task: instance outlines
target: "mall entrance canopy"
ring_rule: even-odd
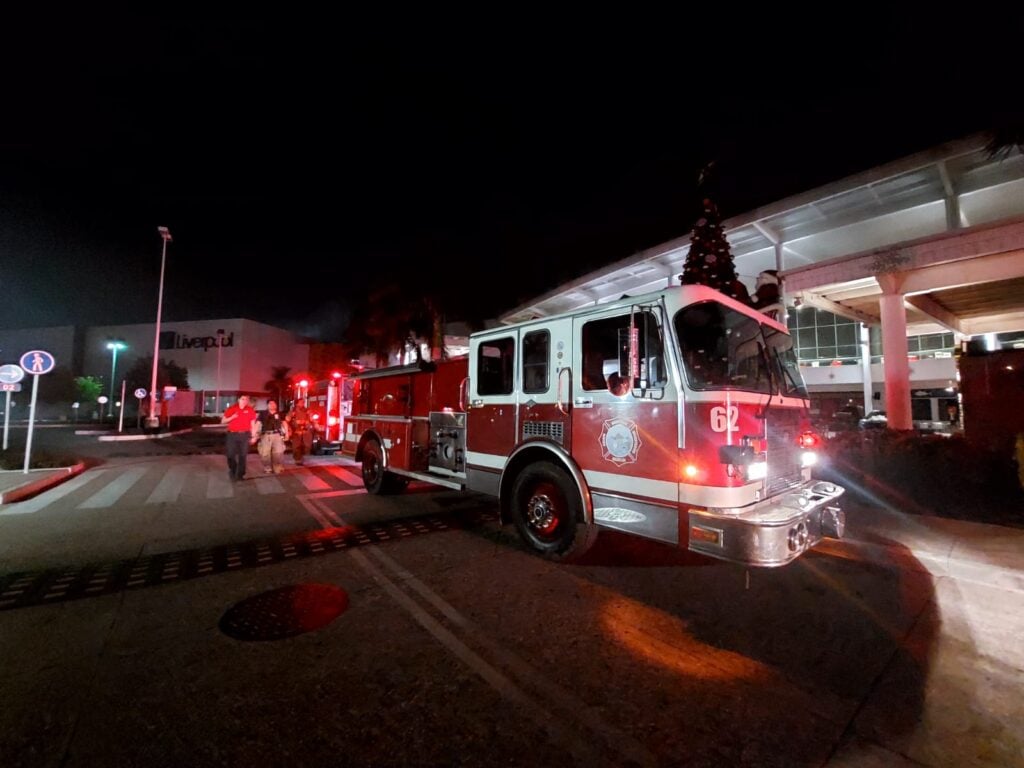
[[[986,148],[986,136],[976,135],[882,166],[722,222],[740,276],[751,290],[759,271],[776,268],[781,276],[786,305],[804,303],[871,325],[881,325],[889,427],[909,430],[911,421],[907,336],[950,330],[962,337],[1024,329],[1024,157],[1018,149],[994,158]],[[581,277],[510,311],[499,319],[510,322],[551,315],[677,284],[689,247],[688,235],[636,254]]]

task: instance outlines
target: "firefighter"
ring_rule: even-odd
[[[264,472],[268,474],[272,472],[278,475],[282,470],[282,460],[285,449],[285,442],[288,437],[288,424],[278,411],[277,401],[269,400],[267,404],[267,410],[260,413],[254,424],[254,433],[258,435],[258,452],[262,462]]]
[[[622,396],[629,394],[631,390],[630,380],[627,376],[622,376],[619,372],[615,372],[608,377],[608,389],[613,395]]]
[[[314,434],[316,426],[302,401],[296,400],[285,419],[291,438],[292,454],[296,465],[302,465],[305,456],[311,453]]]

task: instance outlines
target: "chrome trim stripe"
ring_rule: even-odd
[[[486,454],[473,451],[466,451],[466,458],[467,465],[473,465],[479,467],[485,467],[500,470],[504,468],[508,457],[499,455]]]
[[[592,488],[614,491],[627,491],[637,496],[668,501],[675,503],[679,497],[679,484],[672,482],[623,475],[589,470],[584,470],[584,475],[588,484]]]
[[[675,505],[682,498],[684,504],[714,508],[724,508],[745,507],[760,500],[755,495],[761,487],[761,482],[755,482],[742,487],[726,488],[656,480],[648,478],[626,477],[615,474],[588,470],[584,472],[588,484],[595,493],[628,494],[632,497],[655,499]]]

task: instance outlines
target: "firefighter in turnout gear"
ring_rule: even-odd
[[[305,456],[311,453],[314,433],[316,426],[302,401],[298,399],[293,405],[285,420],[288,429],[291,435],[291,442],[292,454],[296,465],[302,465]]]
[[[265,473],[279,473],[283,470],[282,461],[289,430],[288,424],[279,412],[277,402],[271,399],[267,405],[267,410],[260,413],[254,424],[254,433],[258,438],[258,450]]]

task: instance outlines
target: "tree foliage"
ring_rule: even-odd
[[[74,379],[75,389],[76,390],[74,400],[85,403],[94,403],[103,391],[103,383],[99,378],[91,376],[82,376]]]
[[[346,343],[359,352],[374,355],[378,367],[388,364],[392,355],[402,351],[411,343],[419,350],[418,340],[426,341],[429,348],[434,349],[443,344],[443,337],[439,330],[442,323],[443,313],[436,298],[415,287],[405,284],[391,283],[369,295],[365,303],[353,313],[353,318],[346,333]]]
[[[291,379],[288,375],[291,369],[289,366],[273,366],[271,370],[271,377],[263,386],[265,390],[271,394],[273,398],[277,403],[279,408],[283,408],[286,400],[286,395],[290,391],[292,384]]]
[[[160,359],[158,364],[157,375],[157,387],[158,391],[167,386],[173,386],[183,390],[189,389],[188,376],[188,370],[172,361]],[[136,360],[124,375],[129,392],[141,387],[149,390],[152,382],[152,375],[153,357],[151,355]]]

